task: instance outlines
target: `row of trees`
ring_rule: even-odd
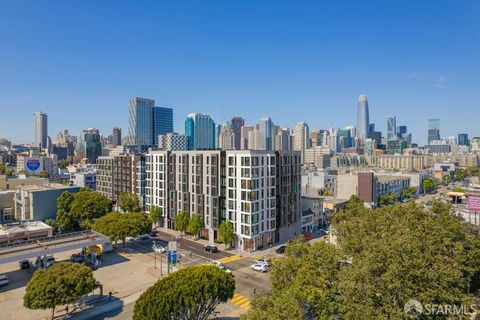
[[[151,220],[147,214],[140,212],[119,213],[114,211],[98,218],[92,226],[92,229],[100,233],[109,237],[113,242],[122,241],[122,245],[124,246],[127,237],[133,237],[150,232],[152,224]]]
[[[338,241],[338,246],[322,243],[312,244],[297,240],[287,246],[285,257],[275,261],[271,270],[272,292],[257,296],[252,303],[252,310],[243,316],[242,320],[283,319],[406,319],[404,304],[414,298],[424,304],[449,305],[472,305],[476,298],[474,294],[480,287],[480,241],[477,237],[478,230],[467,229],[460,221],[450,215],[448,206],[435,201],[430,211],[413,202],[375,209],[366,209],[356,196],[351,198],[346,210],[334,216],[332,226]]]

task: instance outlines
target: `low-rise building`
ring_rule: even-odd
[[[46,224],[42,222],[38,221],[27,221],[25,222],[15,222],[0,224],[0,245],[4,244],[13,243],[19,241],[31,240],[52,237],[52,228]]]
[[[80,191],[79,187],[66,186],[62,184],[51,183],[53,184],[42,185],[40,186],[34,185],[26,186],[22,186],[16,189],[14,196],[14,203],[15,219],[21,221],[33,220],[40,221],[44,221],[47,219],[53,219],[56,217],[57,205],[57,199],[65,191],[74,193]]]

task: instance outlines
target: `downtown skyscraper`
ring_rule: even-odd
[[[216,132],[215,123],[211,117],[211,116],[198,113],[193,113],[188,115],[185,121],[185,134],[187,138],[188,150],[211,150],[216,148]]]
[[[129,144],[141,146],[156,146],[158,139],[158,135],[162,135],[173,131],[173,110],[169,108],[159,107],[155,106],[155,100],[143,98],[136,97],[129,99],[129,125],[128,132]]]
[[[48,143],[47,144],[48,138],[48,118],[47,114],[39,111],[38,111],[34,113],[34,147],[41,148],[46,148]]]
[[[367,95],[361,94],[363,95],[360,95],[358,100],[357,117],[357,137],[360,141],[364,142],[368,137],[369,132],[369,109],[368,104]]]

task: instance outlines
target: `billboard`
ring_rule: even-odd
[[[43,164],[40,158],[38,157],[33,157],[29,158],[26,158],[24,168],[27,173],[32,174],[36,174],[41,173],[39,172],[43,170]]]
[[[467,207],[469,211],[480,212],[480,196],[474,195],[469,195],[468,198],[467,203]]]

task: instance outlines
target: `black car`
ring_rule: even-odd
[[[286,249],[286,246],[283,246],[279,247],[277,250],[276,248],[276,253],[280,254],[284,254]]]
[[[217,253],[219,251],[217,247],[216,246],[212,246],[209,245],[205,246],[204,247],[204,251],[210,252],[213,253]]]
[[[147,234],[151,237],[156,237],[157,235],[156,231],[154,230],[151,231]]]
[[[30,262],[27,260],[23,260],[19,262],[19,265],[20,269],[29,269],[31,266]]]

